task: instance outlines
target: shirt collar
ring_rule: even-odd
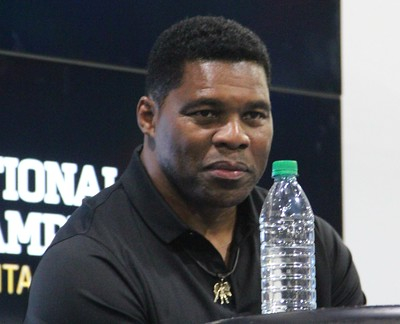
[[[188,226],[182,222],[172,210],[154,186],[143,165],[140,159],[141,145],[135,149],[131,160],[128,167],[122,175],[121,180],[124,187],[133,206],[136,211],[151,230],[164,242],[169,243],[185,232],[189,230]]]

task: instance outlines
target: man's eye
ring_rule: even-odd
[[[263,112],[255,111],[251,111],[244,114],[244,119],[248,120],[263,119],[267,118],[267,114]]]
[[[214,118],[218,115],[213,111],[209,110],[199,110],[201,111],[197,111],[192,114],[194,116],[205,118]]]

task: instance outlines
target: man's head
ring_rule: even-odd
[[[264,45],[253,33],[236,23],[222,18],[207,18],[197,17],[174,25],[163,34],[152,52],[149,65],[148,96],[143,96],[139,101],[137,108],[137,116],[138,124],[145,136],[141,158],[147,171],[156,187],[178,214],[187,213],[189,209],[196,213],[205,208],[224,209],[232,209],[247,197],[264,172],[270,150],[273,134],[273,126],[269,93],[269,67],[268,56]]]
[[[213,60],[234,62],[245,61],[250,61],[258,64],[264,68],[268,86],[270,85],[271,71],[269,57],[265,46],[258,36],[248,29],[234,21],[219,17],[198,16],[180,21],[166,30],[159,36],[150,53],[148,64],[148,74],[146,82],[146,93],[160,106],[170,90],[178,87],[182,80],[185,63],[201,60],[213,61]]]

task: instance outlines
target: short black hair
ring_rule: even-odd
[[[171,90],[179,87],[182,80],[185,63],[200,60],[218,60],[231,62],[246,61],[252,61],[263,66],[266,74],[268,86],[271,82],[271,70],[269,56],[265,45],[255,33],[234,21],[223,17],[203,16],[197,16],[182,20],[161,33],[150,52],[147,69],[146,88],[147,94],[160,105]]]

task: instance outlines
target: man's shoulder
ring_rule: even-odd
[[[127,200],[119,182],[117,182],[109,187],[102,190],[97,194],[95,196],[86,198],[82,201],[82,205],[73,212],[64,226],[58,231],[56,236],[52,243],[52,245],[77,235],[85,235],[95,226],[100,223],[107,227],[107,222],[113,222],[113,217],[108,217],[112,211],[113,214],[124,206],[123,202]],[[101,222],[94,221],[101,218]]]
[[[332,239],[339,239],[340,237],[339,235],[333,226],[326,220],[321,217],[316,215],[315,218],[315,228],[316,232],[320,234],[322,237]]]
[[[324,247],[328,251],[332,252],[332,250],[340,249],[345,247],[342,237],[340,235],[332,225],[326,220],[321,217],[315,216],[315,228],[316,242],[320,242]]]

